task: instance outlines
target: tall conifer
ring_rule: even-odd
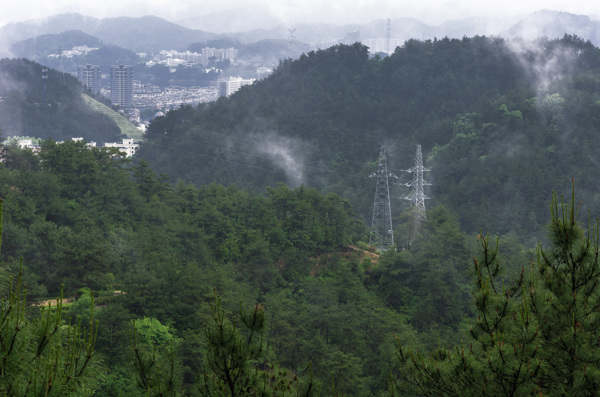
[[[477,236],[482,248],[480,257],[474,260],[476,284],[473,294],[477,311],[476,318],[470,330],[470,340],[450,349],[441,348],[428,355],[407,348],[398,341],[399,357],[406,367],[395,387],[416,395],[447,396],[485,395],[491,396],[550,395],[595,395],[600,385],[600,295],[599,234],[598,220],[584,229],[577,221],[578,209],[573,192],[569,203],[553,194],[551,205],[550,239],[553,245],[547,250],[538,245],[536,258],[528,267],[524,267],[518,280],[510,284],[502,279],[496,246],[490,248],[487,236]]]

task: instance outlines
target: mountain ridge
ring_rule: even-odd
[[[101,40],[136,52],[153,52],[165,49],[187,50],[190,44],[204,42],[224,37],[231,37],[242,42],[252,42],[268,39],[293,39],[315,46],[336,44],[342,41],[347,33],[358,30],[362,40],[387,38],[387,19],[378,19],[362,24],[301,23],[290,25],[281,22],[269,27],[256,27],[241,31],[224,28],[218,33],[197,29],[208,25],[200,22],[181,25],[156,16],[96,18],[74,13],[65,13],[42,19],[8,24],[0,27],[0,55],[10,55],[9,49],[11,44],[44,34],[60,33],[66,30],[80,30]],[[541,10],[534,13],[518,17],[492,18],[469,18],[446,21],[436,26],[427,24],[415,18],[404,17],[390,19],[390,36],[399,46],[408,39],[458,38],[476,35],[498,35],[506,38],[519,37],[529,38],[543,36],[551,38],[559,38],[566,34],[574,34],[580,36],[596,45],[600,45],[600,22],[588,16],[548,10]],[[225,13],[223,18],[211,20],[213,24],[227,26],[227,20],[236,20],[235,14]]]
[[[147,131],[147,143],[140,148],[138,155],[151,163],[157,172],[168,174],[173,179],[201,185],[214,180],[260,191],[279,182],[297,186],[305,184],[325,192],[334,192],[350,200],[363,219],[368,219],[373,197],[365,178],[374,171],[380,147],[385,144],[390,169],[403,170],[411,168],[415,144],[421,145],[431,174],[433,205],[441,203],[457,212],[466,230],[473,231],[480,229],[529,234],[538,231],[547,216],[543,211],[546,195],[535,193],[561,189],[571,177],[585,181],[581,196],[595,212],[600,206],[600,200],[594,194],[589,161],[577,168],[575,158],[598,158],[595,142],[599,124],[595,123],[599,94],[595,82],[600,50],[575,35],[552,40],[542,39],[520,47],[501,38],[476,36],[462,39],[410,40],[388,57],[371,57],[364,45],[340,45],[302,55],[298,60],[284,60],[271,76],[214,103],[179,109],[152,121]],[[394,196],[405,197],[406,191],[398,191]],[[572,145],[564,144],[568,139],[575,140]]]

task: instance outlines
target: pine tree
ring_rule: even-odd
[[[449,349],[441,348],[427,355],[414,351],[398,342],[399,359],[405,366],[405,371],[395,385],[396,389],[416,395],[469,396],[571,395],[576,396],[596,395],[600,382],[600,320],[600,301],[599,232],[598,221],[584,230],[577,221],[578,212],[573,188],[571,202],[566,204],[554,194],[552,198],[550,232],[552,247],[546,250],[538,243],[536,259],[528,268],[524,267],[519,278],[511,283],[502,279],[496,246],[490,247],[488,237],[480,234],[481,256],[473,261],[477,279],[474,296],[477,313],[467,342]]]
[[[206,365],[204,375],[198,385],[201,395],[212,396],[268,396],[275,395],[279,396],[296,395],[296,384],[298,380],[295,375],[288,376],[285,370],[280,370],[267,364],[264,355],[263,333],[265,322],[265,310],[260,304],[256,304],[252,310],[245,310],[240,306],[239,317],[229,320],[221,306],[220,297],[215,293],[215,297],[211,306],[213,323],[205,327],[207,347]]]
[[[27,304],[25,287],[22,282],[22,266],[17,278],[10,280],[2,290],[0,300],[0,396],[78,396],[91,394],[98,372],[92,369],[97,366],[94,347],[96,340],[97,324],[94,318],[92,299],[89,325],[85,328],[81,323],[74,325],[65,325],[61,317],[62,311],[62,292],[55,308],[50,305],[42,308],[38,316],[31,318],[31,307]],[[2,233],[2,203],[0,199],[0,244]]]
[[[312,368],[308,366],[308,377],[302,382],[294,373],[270,364],[267,360],[264,341],[265,313],[263,306],[257,303],[251,310],[244,310],[241,305],[238,315],[231,318],[226,315],[221,303],[221,298],[215,293],[214,299],[211,305],[211,320],[205,325],[204,334],[206,352],[203,369],[199,371],[200,375],[192,389],[200,395],[210,397],[240,397],[245,396],[266,397],[270,396],[291,397],[311,397],[320,395],[320,388],[313,383]],[[147,395],[168,397],[181,395],[183,388],[180,375],[182,368],[172,348],[163,355],[155,345],[151,348],[141,340],[134,327],[131,350],[138,387]]]

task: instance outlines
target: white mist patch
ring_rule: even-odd
[[[538,97],[542,97],[550,91],[553,84],[562,80],[574,68],[578,54],[576,50],[554,43],[550,43],[545,39],[535,40],[537,41],[512,40],[507,43],[508,48],[515,53],[521,65],[531,72],[535,80],[535,84]]]
[[[255,135],[252,139],[255,143],[256,151],[269,157],[272,161],[283,169],[288,179],[288,184],[293,187],[300,186],[304,180],[304,159],[302,155],[298,153],[298,149],[302,144],[297,140],[290,138],[277,135],[272,133],[264,135]]]
[[[4,136],[7,135],[22,135],[21,114],[20,107],[10,106],[15,100],[24,100],[27,86],[24,82],[16,81],[9,75],[3,72],[0,72],[0,124],[0,134]]]
[[[24,82],[16,81],[9,75],[3,72],[0,72],[0,96],[3,92],[5,94],[12,91],[15,92],[23,92],[27,89],[27,85]]]

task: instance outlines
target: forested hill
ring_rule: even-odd
[[[600,209],[600,197],[594,193],[593,173],[596,169],[599,148],[595,143],[600,127],[598,120],[600,50],[576,37],[566,36],[561,39],[530,42],[483,37],[419,41],[411,39],[387,58],[370,57],[367,48],[359,44],[336,46],[282,62],[271,76],[241,90],[229,98],[195,108],[185,107],[153,121],[148,131],[148,140],[138,153],[159,172],[200,185],[215,180],[261,191],[267,186],[280,181],[296,186],[301,184],[338,193],[351,200],[357,212],[369,220],[374,183],[367,178],[375,169],[380,147],[386,145],[388,167],[400,175],[400,182],[408,182],[411,177],[397,171],[412,167],[416,144],[422,145],[427,167],[432,171],[425,176],[433,185],[426,193],[430,196],[429,207],[441,202],[456,211],[465,230],[473,232],[482,228],[501,233],[510,231],[531,234],[547,221],[546,203],[549,191],[569,189],[571,177],[576,179],[583,201],[595,209]],[[400,200],[393,200],[394,214],[398,215],[407,206]],[[403,197],[409,193],[395,185],[392,196]]]
[[[90,109],[81,98],[82,87],[79,81],[73,76],[49,68],[47,72],[45,100],[44,97],[44,81],[42,77],[43,65],[24,59],[0,59],[0,130],[3,136],[31,136],[45,139],[51,137],[56,140],[63,140],[75,137],[82,137],[90,141],[100,142],[105,141],[109,142],[118,140],[122,136],[119,128],[108,116]]]
[[[56,297],[62,284],[66,296],[76,301],[62,311],[65,322],[90,324],[90,289],[95,291],[99,324],[96,359],[103,362],[102,370],[91,374],[93,381],[83,384],[89,394],[100,396],[156,394],[147,390],[132,362],[131,335],[134,320],[142,340],[157,349],[159,363],[167,357],[165,348],[176,350],[176,389],[183,395],[192,395],[203,371],[212,372],[204,329],[212,325],[211,306],[216,290],[223,298],[222,308],[230,315],[239,312],[240,307],[258,304],[268,312],[263,330],[265,342],[258,351],[261,361],[243,362],[243,373],[263,373],[269,362],[288,370],[290,382],[295,373],[308,379],[307,366],[311,361],[314,381],[327,386],[335,370],[337,388],[346,395],[371,396],[385,389],[390,372],[393,354],[391,332],[401,334],[405,341],[433,343],[441,334],[427,335],[432,322],[439,322],[445,338],[454,339],[459,322],[466,311],[462,271],[469,253],[455,220],[442,208],[431,218],[440,229],[430,231],[414,253],[415,267],[408,263],[414,256],[391,256],[373,271],[373,263],[365,256],[349,249],[348,244],[362,239],[365,225],[353,217],[349,202],[334,194],[323,195],[311,188],[291,189],[281,184],[261,195],[213,183],[198,188],[181,183],[174,187],[152,173],[145,162],[129,168],[125,160],[113,157],[117,149],[87,148],[85,141],[61,143],[44,140],[39,156],[11,145],[2,146],[4,162],[0,163],[0,195],[4,204],[0,277],[1,297],[6,297],[8,275],[16,274],[23,259],[28,302]],[[454,247],[446,257],[443,282],[429,281],[426,289],[417,291],[419,279],[439,268],[438,260],[425,257],[435,250],[433,245]],[[431,302],[423,298],[435,286],[445,289],[448,283],[453,289],[445,293],[453,302]],[[9,364],[11,377],[32,367],[22,364],[23,349]],[[145,368],[166,382],[171,378],[163,365]],[[397,261],[402,261],[401,277],[392,275]],[[164,385],[151,383],[147,387],[157,391]],[[5,391],[7,382],[5,375],[0,382]],[[82,395],[75,391],[70,394],[53,393],[49,395]]]

